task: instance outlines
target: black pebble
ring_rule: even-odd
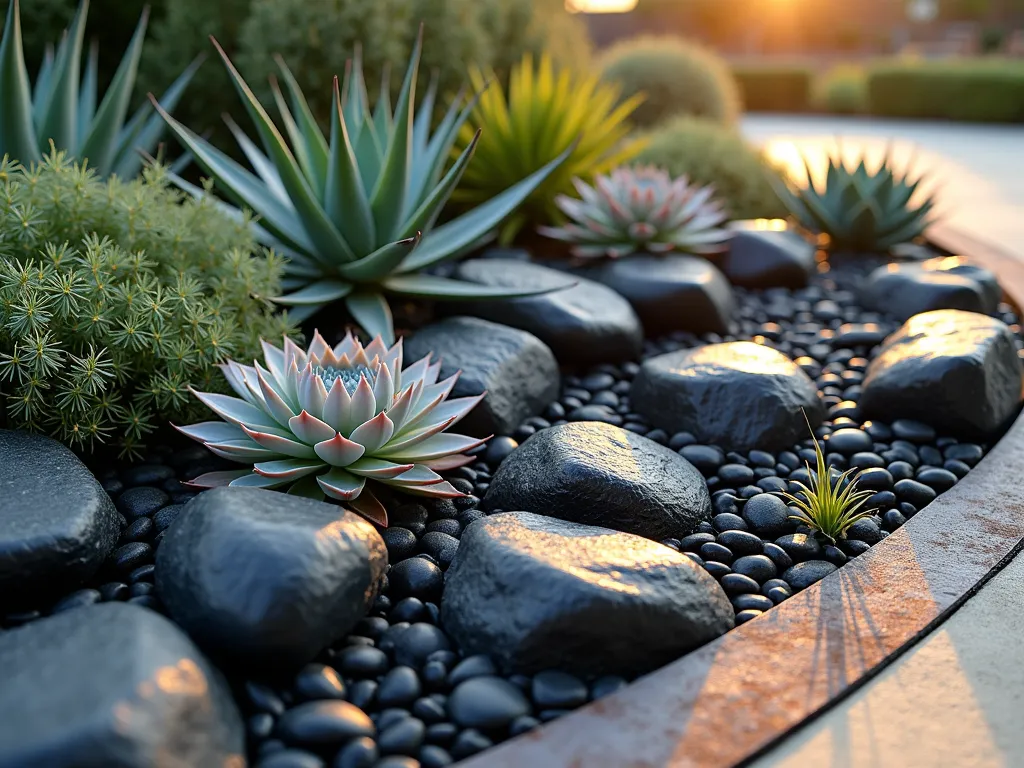
[[[348,693],[349,701],[361,709],[366,710],[375,702],[379,685],[376,681],[367,679],[368,680],[359,680],[348,687]]]
[[[750,555],[741,557],[735,560],[731,566],[734,573],[747,576],[761,583],[773,578],[777,575],[777,568],[774,562],[768,557],[763,555]]]
[[[414,756],[418,751],[424,739],[426,728],[422,721],[414,717],[407,717],[383,730],[377,738],[377,744],[382,754],[396,754]]]
[[[394,642],[394,657],[397,664],[414,668],[418,668],[424,664],[428,656],[437,651],[450,650],[451,646],[447,636],[440,628],[429,623],[420,622],[411,625],[397,636]]]
[[[324,768],[324,762],[320,757],[304,750],[294,749],[284,749],[273,752],[260,760],[255,768]]]
[[[163,491],[157,488],[149,487],[136,487],[125,491],[119,496],[116,503],[117,507],[129,521],[141,516],[149,516],[170,502],[170,497]]]
[[[760,594],[741,594],[730,599],[736,611],[750,610],[765,611],[773,607],[774,603],[770,598]]]
[[[775,543],[780,547],[796,562],[818,558],[823,555],[821,544],[812,536],[805,534],[800,533],[786,535],[777,539]]]
[[[332,764],[332,768],[370,768],[378,762],[380,755],[376,742],[371,737],[360,737],[348,743],[336,756]]]
[[[726,575],[732,573],[731,569],[727,564],[716,561],[705,560],[703,566],[707,572],[715,578],[720,579]]]
[[[757,533],[772,539],[776,538],[791,530],[789,517],[790,511],[784,502],[779,498],[773,495],[765,493],[754,497],[747,501],[743,510],[743,518]]]
[[[573,709],[586,703],[588,695],[587,686],[577,677],[560,671],[550,670],[540,672],[533,677],[531,691],[533,702],[538,709]]]
[[[388,551],[389,562],[396,563],[411,557],[417,552],[418,542],[416,535],[410,530],[400,527],[392,526],[381,532]]]
[[[411,704],[421,693],[421,684],[415,670],[407,666],[396,666],[387,673],[380,682],[377,692],[377,700],[382,707],[399,706]]]
[[[937,494],[934,489],[923,483],[908,479],[899,481],[895,485],[895,491],[898,498],[902,501],[909,502],[920,510],[936,498]]]
[[[957,475],[947,469],[935,468],[922,470],[917,476],[917,481],[930,487],[938,493],[942,493],[950,489],[957,483],[958,479]]]
[[[744,531],[732,530],[720,533],[717,539],[718,543],[727,547],[736,556],[761,554],[763,551],[763,542],[759,537],[751,533]]]
[[[459,546],[459,540],[450,534],[438,531],[429,531],[424,534],[420,542],[421,551],[433,557],[443,569],[447,569],[454,558]],[[446,521],[451,522],[460,527],[458,520]]]
[[[743,518],[736,514],[726,513],[722,513],[717,515],[713,518],[712,523],[717,531],[721,532],[733,530],[745,531],[750,529],[747,523]]]
[[[755,594],[759,592],[759,585],[753,578],[739,574],[731,573],[721,577],[721,584],[726,593],[730,595],[751,594]]]
[[[308,664],[298,673],[293,684],[293,690],[297,700],[304,701],[336,699],[345,699],[345,687],[337,672],[331,667],[320,664]]]
[[[701,546],[699,552],[702,559],[706,561],[715,561],[726,564],[731,563],[734,558],[733,552],[727,547],[722,544],[715,542],[708,542]]]
[[[388,574],[391,596],[395,598],[410,597],[417,597],[426,602],[435,602],[439,603],[444,584],[443,573],[439,566],[421,557],[414,557],[399,562],[392,567]]]
[[[468,728],[459,733],[452,745],[450,752],[454,759],[460,760],[483,751],[493,746],[493,741],[480,732],[472,728]],[[376,768],[380,768],[379,764]]]
[[[149,544],[138,542],[133,542],[123,545],[114,551],[111,556],[114,565],[118,572],[126,575],[135,569],[152,559],[152,549]]]
[[[765,542],[763,547],[764,551],[763,554],[770,558],[780,572],[785,570],[793,565],[793,560],[785,550],[777,544],[773,542]]]

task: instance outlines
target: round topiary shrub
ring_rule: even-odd
[[[635,160],[636,164],[653,164],[676,176],[686,174],[696,184],[713,186],[718,196],[726,205],[731,216],[736,219],[785,217],[787,213],[768,179],[768,174],[777,173],[757,150],[746,142],[737,130],[724,128],[716,121],[682,116],[647,134],[648,144]]]
[[[814,105],[816,109],[833,114],[857,114],[865,112],[867,107],[867,76],[862,66],[852,65],[838,65],[821,76],[815,84],[814,95]]]
[[[261,353],[260,336],[273,340],[288,330],[287,317],[276,314],[269,298],[279,294],[280,259],[258,252],[248,225],[224,217],[211,201],[196,201],[166,187],[163,169],[147,169],[143,178],[127,183],[114,177],[105,183],[57,152],[29,170],[5,159],[0,164],[0,315],[0,420],[12,427],[45,432],[79,449],[112,440],[128,453],[136,453],[145,434],[167,419],[187,422],[204,416],[202,405],[189,395],[188,387],[226,392],[217,364],[229,357],[249,361]]]
[[[510,2],[506,0],[478,0],[482,24],[487,38],[488,61],[479,62],[481,66],[490,66],[505,84],[512,67],[520,62],[524,53],[530,52],[537,59],[546,52],[559,70],[568,69],[578,72],[588,71],[592,53],[592,45],[586,23],[580,15],[566,12],[564,0],[533,0],[529,2]]]
[[[639,92],[646,93],[645,102],[633,114],[634,123],[642,127],[651,127],[677,115],[697,116],[730,125],[736,121],[740,110],[740,98],[737,86],[725,62],[709,50],[680,38],[644,36],[621,42],[611,47],[601,58],[600,69],[605,80],[621,82],[624,98]]]

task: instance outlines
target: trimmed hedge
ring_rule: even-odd
[[[800,64],[737,64],[732,67],[732,73],[738,84],[745,110],[756,112],[808,112],[811,108],[811,97],[814,71],[811,66]]]
[[[890,117],[944,119],[960,121],[991,122],[1024,122],[1024,62],[1005,59],[967,59],[944,61],[891,61],[874,64],[869,70],[867,87],[869,112],[874,115]]]
[[[812,98],[814,107],[818,111],[830,114],[861,114],[867,111],[867,75],[863,68],[854,64],[843,64],[834,67],[816,79]]]

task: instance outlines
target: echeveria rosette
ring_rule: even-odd
[[[260,223],[251,225],[261,242],[286,256],[286,294],[274,300],[288,307],[290,318],[300,322],[334,301],[343,301],[353,319],[372,336],[380,335],[389,344],[394,341],[393,319],[387,296],[447,301],[515,298],[549,291],[479,285],[424,273],[428,268],[459,256],[482,242],[570,155],[567,147],[471,210],[438,225],[439,215],[473,158],[479,136],[469,142],[449,166],[451,150],[477,99],[460,109],[461,93],[432,131],[437,93],[436,79],[416,110],[416,87],[422,37],[417,41],[393,112],[386,78],[372,113],[358,56],[346,72],[342,86],[335,77],[329,136],[324,135],[292,73],[279,61],[288,98],[275,87],[276,105],[281,116],[282,133],[225,54],[217,47],[257,132],[262,149],[233,122],[227,122],[252,170],[237,162],[162,111],[170,128],[222,191],[240,208],[222,202],[221,209],[238,219],[246,208],[258,215]],[[176,177],[177,184],[196,196],[206,192]]]
[[[622,167],[607,175],[598,175],[594,187],[578,178],[572,180],[581,198],[559,195],[555,202],[571,222],[559,227],[539,227],[541,234],[573,244],[572,254],[582,259],[617,258],[641,251],[656,253],[681,252],[707,256],[722,251],[731,234],[720,226],[727,218],[724,208],[716,198],[712,187],[692,185],[686,176],[672,179],[667,172],[652,167],[628,168]]]
[[[375,523],[387,526],[386,510],[370,487],[377,484],[415,495],[449,498],[464,496],[438,473],[473,461],[465,453],[486,441],[444,431],[462,419],[484,396],[447,399],[460,374],[438,381],[441,363],[432,363],[429,355],[403,370],[402,340],[389,348],[379,336],[364,348],[351,333],[334,349],[317,332],[307,352],[286,337],[283,350],[263,341],[265,364],[243,365],[231,360],[221,367],[228,382],[239,398],[219,394],[194,392],[199,399],[223,419],[177,428],[217,455],[236,462],[254,464],[251,470],[212,472],[196,478],[191,484],[205,488],[223,485],[279,489],[289,486],[289,493],[340,500]]]

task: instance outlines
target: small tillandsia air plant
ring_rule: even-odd
[[[442,363],[432,363],[430,355],[404,369],[402,339],[389,348],[379,336],[365,347],[350,333],[333,349],[317,332],[307,351],[285,337],[283,350],[263,341],[265,367],[257,361],[251,366],[229,361],[221,367],[230,387],[240,396],[192,392],[223,420],[176,428],[220,457],[251,466],[245,469],[207,473],[190,482],[200,488],[223,486],[287,489],[289,493],[323,500],[325,496],[342,502],[372,522],[386,527],[387,514],[378,492],[387,488],[413,495],[444,498],[465,496],[437,472],[458,468],[474,460],[464,453],[486,442],[482,439],[444,432],[471,411],[484,395],[447,399],[460,374],[438,381]]]
[[[811,429],[816,459],[816,471],[811,470],[809,463],[805,465],[810,476],[809,487],[798,481],[792,481],[799,489],[797,495],[782,492],[784,499],[799,510],[796,514],[791,515],[790,519],[809,527],[818,535],[833,544],[846,537],[847,530],[856,522],[870,516],[872,510],[860,510],[866,499],[873,495],[873,491],[856,489],[856,478],[851,477],[859,470],[851,469],[833,478],[820,445]]]
[[[713,187],[692,185],[686,175],[673,179],[667,172],[652,166],[634,168],[619,167],[609,175],[598,175],[594,187],[578,178],[572,179],[580,199],[561,194],[554,202],[571,222],[559,227],[542,226],[537,229],[543,235],[572,244],[571,252],[578,259],[617,258],[644,251],[657,254],[676,252],[704,255],[719,254],[726,246],[732,233],[721,227],[728,217],[723,206],[715,197]]]

